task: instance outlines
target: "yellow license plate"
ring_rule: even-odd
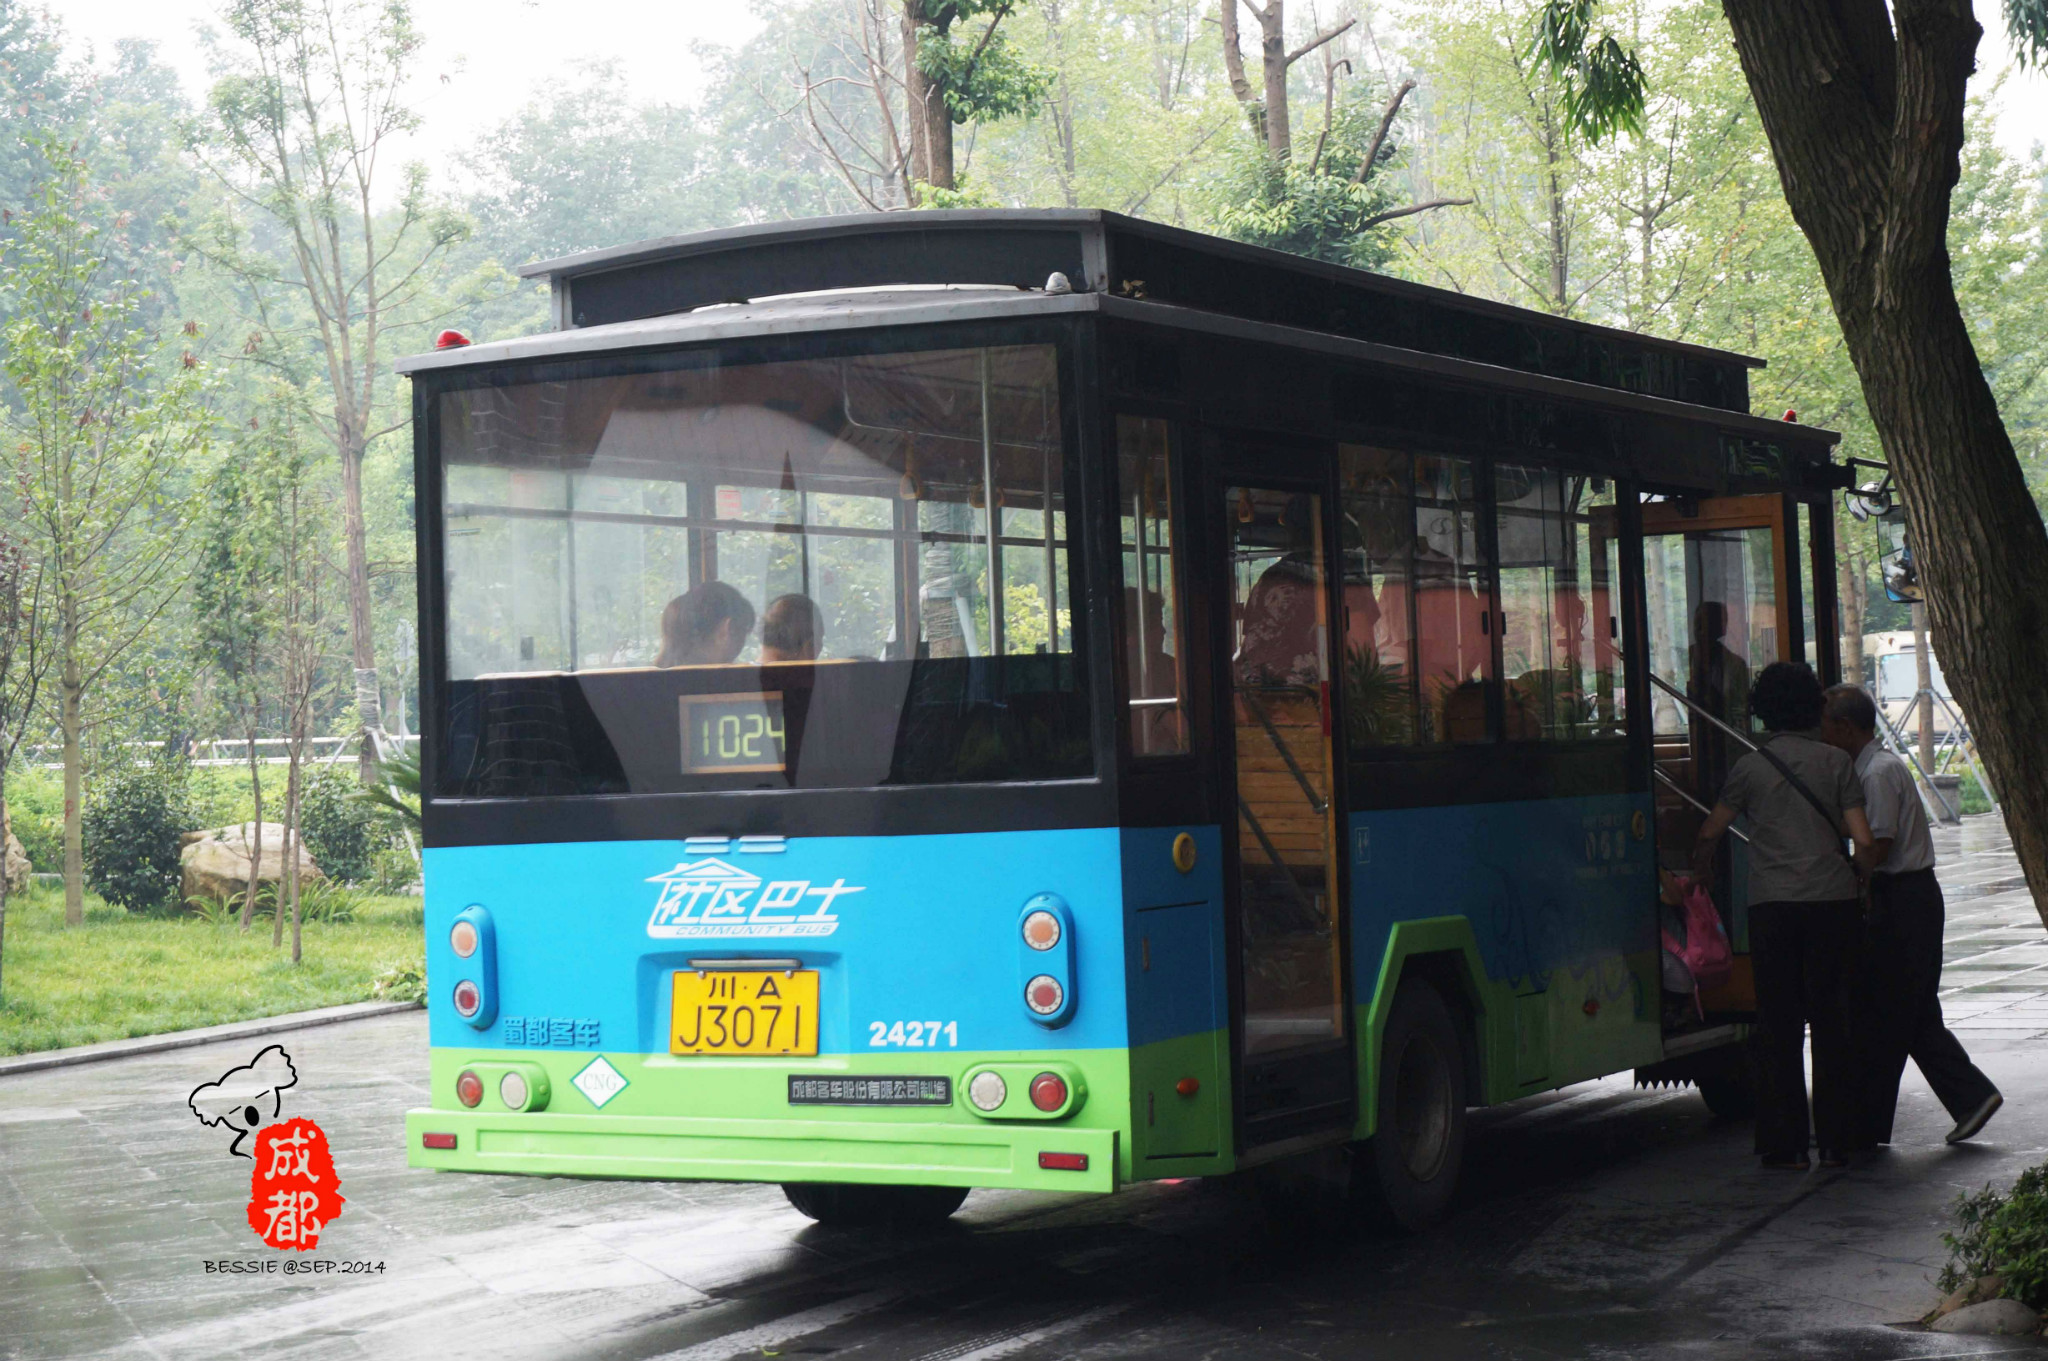
[[[671,1050],[672,1054],[770,1055],[815,1055],[818,1051],[819,974],[815,971],[691,971],[675,972],[672,985]]]

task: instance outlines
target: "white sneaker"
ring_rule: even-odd
[[[2003,1099],[2001,1094],[1994,1091],[1979,1107],[1958,1122],[1945,1138],[1947,1143],[1954,1144],[1969,1140],[1979,1132],[2002,1105]]]

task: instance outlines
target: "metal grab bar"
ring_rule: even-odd
[[[1649,680],[1696,714],[1752,751],[1760,750],[1759,744],[1749,735],[1741,732],[1653,673],[1645,672]]]
[[[1698,811],[1711,817],[1712,810],[1661,769],[1656,769],[1653,764],[1653,776],[1678,795]],[[1751,840],[1745,833],[1731,825],[1728,830],[1746,844]]]

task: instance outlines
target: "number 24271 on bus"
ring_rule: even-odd
[[[676,971],[672,983],[671,1052],[675,1054],[772,1055],[816,1055],[818,1047],[819,974],[815,971],[693,971]]]

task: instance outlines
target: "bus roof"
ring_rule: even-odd
[[[1737,412],[1749,411],[1747,372],[1763,361],[1706,347],[1610,328],[1098,210],[1032,209],[867,214],[719,229],[588,252],[524,266],[521,275],[550,281],[554,329],[604,326],[743,300],[875,286],[965,284],[1037,291],[1057,271],[1079,292],[1133,298],[1381,344]]]
[[[692,311],[555,331],[411,356],[398,361],[399,373],[418,374],[499,364],[569,359],[695,344],[970,321],[1009,320],[1089,314],[1302,349],[1463,384],[1518,390],[1615,411],[1633,411],[1700,422],[1753,438],[1804,446],[1809,458],[1821,462],[1839,437],[1835,432],[1633,392],[1265,322],[1255,322],[1160,302],[1089,293],[1052,294],[1006,286],[926,286],[905,288],[848,289],[705,306]]]

